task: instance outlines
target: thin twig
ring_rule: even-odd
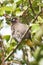
[[[31,0],[28,0],[30,5],[30,7],[34,15],[36,15],[32,6]]]
[[[1,54],[2,55],[1,58],[1,63],[2,61],[1,65],[5,65],[4,58],[5,58],[4,55],[4,51],[5,53],[4,49],[3,45],[4,47],[3,42],[2,35],[0,35],[0,50],[2,51]]]
[[[36,23],[35,22],[40,14],[43,12],[41,10],[35,17],[33,21],[32,19],[32,23]]]
[[[31,65],[29,63],[28,57],[27,50],[26,48],[24,49],[25,48],[22,49],[23,53],[23,60],[25,60],[27,65]]]
[[[23,60],[25,60],[25,53],[23,48],[22,47],[23,55]]]
[[[12,63],[13,64],[14,63],[22,65],[21,62],[22,61],[15,60],[11,60],[13,61],[9,61],[8,60],[7,65],[9,64],[10,65]]]

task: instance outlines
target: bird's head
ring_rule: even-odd
[[[11,23],[17,23],[18,21],[18,19],[16,17],[11,19]]]

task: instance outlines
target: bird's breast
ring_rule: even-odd
[[[16,40],[20,42],[22,39],[24,35],[28,29],[28,25],[27,25],[20,23],[16,23],[16,24],[12,26],[12,34],[13,38],[14,38],[18,39]]]

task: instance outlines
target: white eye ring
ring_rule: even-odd
[[[12,20],[15,21],[15,19]]]

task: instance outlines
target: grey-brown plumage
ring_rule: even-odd
[[[17,18],[16,18],[12,20],[12,26],[11,24],[12,33],[12,37],[18,41],[18,42],[22,42],[21,41],[28,29],[28,25],[27,24],[23,24],[19,22]]]

